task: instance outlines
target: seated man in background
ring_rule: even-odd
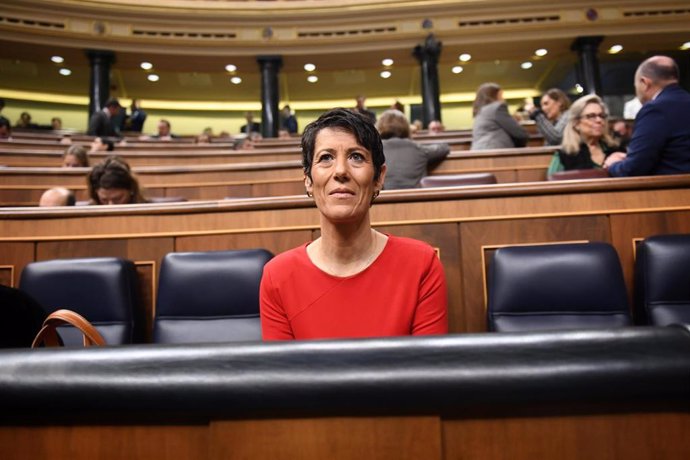
[[[618,153],[610,155],[604,164],[611,176],[626,176],[659,175],[690,173],[690,106],[690,94],[679,86],[679,72],[677,64],[668,56],[653,56],[642,63],[637,69],[634,81],[637,97],[643,104],[635,120],[635,127],[626,154]]]
[[[76,202],[75,194],[69,189],[62,187],[55,187],[45,191],[42,195],[39,201],[39,206],[42,207],[67,206],[74,206]]]
[[[112,140],[99,137],[96,137],[92,142],[90,146],[90,152],[109,151],[114,151],[115,146]]]
[[[165,119],[161,119],[157,126],[157,134],[149,136],[143,136],[139,138],[142,140],[151,140],[170,141],[178,138],[178,136],[171,133],[171,125],[169,121]]]
[[[430,134],[437,134],[441,133],[445,131],[445,128],[441,121],[437,120],[433,120],[429,123],[428,128],[429,135]]]
[[[253,132],[259,133],[261,130],[261,124],[253,121],[253,112],[249,111],[245,113],[245,117],[246,123],[240,127],[240,132],[243,133],[249,134]]]
[[[426,175],[429,164],[437,163],[447,156],[450,151],[449,145],[445,143],[419,144],[410,139],[410,125],[405,115],[400,111],[393,109],[388,109],[380,116],[376,125],[382,139],[384,153],[387,167],[386,180],[384,186],[386,190],[418,187],[421,179]]]
[[[0,117],[0,139],[4,139],[9,140],[11,139],[11,128],[10,123],[8,119],[3,117]]]
[[[57,117],[53,117],[51,120],[51,129],[54,130],[61,130],[62,128],[62,122],[61,118]]]

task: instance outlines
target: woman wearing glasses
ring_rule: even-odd
[[[548,170],[548,175],[561,171],[568,170],[601,168],[606,157],[615,152],[620,150],[618,144],[610,134],[608,124],[608,113],[605,104],[597,95],[589,95],[581,98],[573,103],[570,109],[570,118],[564,130],[562,149],[555,153]]]

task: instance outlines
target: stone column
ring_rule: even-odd
[[[603,36],[587,36],[576,38],[570,49],[578,53],[579,60],[577,66],[577,76],[584,89],[584,94],[596,94],[602,97],[602,86],[598,60],[598,48],[603,39]]]
[[[89,110],[88,115],[90,119],[94,112],[102,110],[109,96],[110,88],[110,70],[111,66],[115,61],[115,55],[113,51],[99,50],[87,50],[86,53],[90,63],[90,69]]]
[[[437,66],[442,47],[442,43],[436,40],[432,33],[426,37],[424,44],[415,46],[413,54],[420,64],[421,68],[421,82],[423,127],[427,128],[429,123],[434,120],[441,121],[440,98],[438,71]]]
[[[282,66],[282,58],[279,56],[258,56],[257,61],[260,67],[261,73],[261,85],[262,119],[261,123],[262,135],[264,138],[277,137],[280,123],[279,100],[279,92],[278,77],[279,71]]]

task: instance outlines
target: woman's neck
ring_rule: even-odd
[[[320,255],[328,259],[332,262],[346,264],[357,261],[365,254],[370,251],[375,241],[376,232],[370,226],[369,219],[364,219],[363,221],[351,224],[331,224],[326,222],[322,222],[321,229],[321,236],[318,242],[318,247]]]

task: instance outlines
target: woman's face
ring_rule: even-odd
[[[69,154],[64,156],[63,163],[63,167],[81,167],[81,165],[79,162],[78,158],[74,155]]]
[[[110,188],[108,189],[102,188],[97,189],[97,194],[100,204],[104,205],[127,204],[131,203],[132,199],[132,195],[128,189],[122,188]]]
[[[540,102],[541,108],[544,113],[549,120],[556,120],[560,116],[561,112],[561,104],[557,101],[551,98],[547,95],[543,95]]]
[[[607,122],[605,112],[602,106],[597,103],[589,103],[584,108],[575,126],[579,131],[582,137],[588,140],[599,140],[604,134]]]
[[[325,219],[340,223],[355,222],[367,216],[374,193],[382,188],[385,174],[385,165],[383,165],[379,179],[374,182],[374,168],[372,155],[369,150],[358,144],[353,134],[335,128],[325,128],[317,133],[311,173],[312,179],[305,177],[305,184],[307,191],[313,194],[317,206]]]

